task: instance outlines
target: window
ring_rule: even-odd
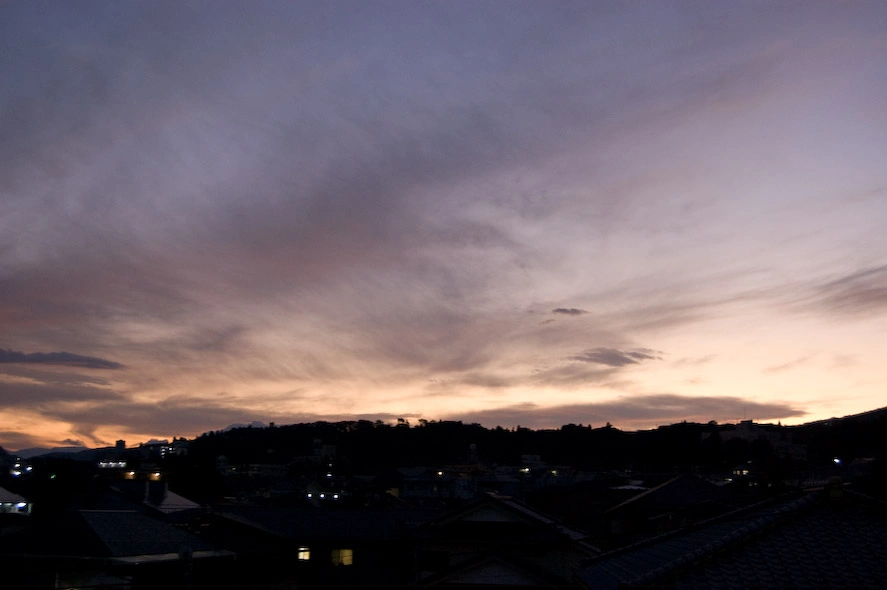
[[[353,565],[353,549],[334,549],[331,553],[331,563],[334,565]]]
[[[297,559],[300,561],[308,561],[310,558],[310,548],[306,546],[299,546],[297,553]]]

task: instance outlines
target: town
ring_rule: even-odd
[[[185,438],[72,452],[0,453],[0,554],[7,588],[32,589],[248,588],[253,589],[368,588],[545,588],[549,589],[755,587],[885,587],[887,578],[883,549],[887,544],[887,467],[887,409],[796,426],[741,421],[735,424],[683,423],[630,433],[613,427],[570,424],[557,429],[493,428],[453,421],[365,421],[236,427]]]

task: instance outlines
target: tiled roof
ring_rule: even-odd
[[[807,588],[811,587],[878,588],[887,587],[887,516],[883,504],[843,490],[840,499],[830,498],[828,490],[797,498],[760,505],[720,517],[687,530],[653,539],[594,558],[576,577],[589,589],[642,588],[656,587],[701,589],[728,588]]]
[[[200,538],[161,521],[136,511],[120,510],[75,510],[47,519],[19,534],[0,536],[0,553],[81,557],[143,557],[149,555],[176,554],[187,548],[194,553],[214,550],[212,546]]]
[[[573,540],[585,539],[588,535],[581,531],[575,530],[560,524],[553,518],[509,496],[492,493],[488,493],[478,499],[452,510],[429,523],[431,527],[457,521],[487,505],[509,512],[522,521],[540,527],[544,527],[556,535]]]
[[[213,549],[208,543],[197,537],[135,511],[99,511],[81,510],[78,515],[101,541],[107,549],[108,554],[115,557],[126,556],[176,553],[185,548],[195,551],[204,551]]]
[[[709,482],[693,475],[679,475],[659,485],[635,495],[609,510],[608,513],[616,512],[646,500],[657,500],[669,505],[689,505],[718,499],[720,495],[718,488]]]

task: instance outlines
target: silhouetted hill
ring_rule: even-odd
[[[23,459],[27,459],[50,454],[60,455],[78,453],[87,450],[87,448],[82,446],[76,446],[74,447],[63,447],[43,448],[39,447],[22,449],[14,452],[15,454]]]
[[[755,460],[768,469],[778,471],[797,465],[807,450],[811,463],[827,463],[838,457],[849,460],[884,456],[887,445],[887,408],[861,414],[792,426],[765,424],[753,426],[756,434],[737,436],[738,425],[710,423],[679,423],[644,431],[628,432],[607,425],[599,428],[569,424],[558,429],[536,430],[525,428],[490,428],[458,421],[421,421],[418,425],[372,422],[368,420],[306,423],[264,428],[249,427],[205,433],[191,442],[190,457],[208,462],[223,455],[230,464],[267,463],[285,464],[324,454],[335,455],[337,468],[357,472],[409,466],[476,463],[508,465],[520,465],[523,455],[537,455],[546,463],[595,470],[630,467],[655,471],[684,471],[701,468],[721,469]]]
[[[800,426],[807,426],[832,425],[837,422],[859,422],[882,421],[887,419],[887,407],[886,407],[863,412],[858,414],[850,415],[838,418],[834,417],[830,418],[806,423]]]

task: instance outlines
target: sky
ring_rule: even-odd
[[[887,334],[887,4],[881,2],[556,2],[499,1],[395,2],[151,2],[10,2],[0,5],[0,444],[7,449],[193,436],[234,423],[420,419],[545,428],[571,423],[639,429],[688,420],[798,423],[885,407]]]

